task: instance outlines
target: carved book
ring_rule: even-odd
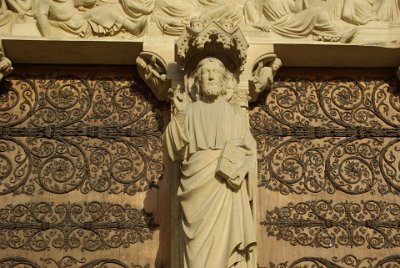
[[[241,148],[231,143],[227,142],[224,147],[220,156],[217,167],[216,174],[220,176],[226,180],[229,186],[236,190],[239,189],[243,181],[243,177],[242,179],[234,178],[235,173],[244,163],[246,155],[245,151]]]

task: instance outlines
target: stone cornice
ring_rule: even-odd
[[[178,37],[173,37],[159,36],[161,37],[141,38],[134,41],[122,41],[100,40],[96,41],[80,40],[55,40],[33,39],[2,38],[3,47],[5,55],[15,64],[94,64],[129,65],[135,65],[136,59],[148,42],[157,42],[158,46],[165,45],[173,46]],[[257,38],[248,37],[244,32],[250,46],[249,50],[255,47],[268,47],[273,46],[275,52],[281,59],[285,67],[394,67],[398,67],[400,62],[400,49],[371,46],[363,46],[348,44],[343,45],[317,42],[309,43],[272,43],[268,41]]]

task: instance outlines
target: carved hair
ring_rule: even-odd
[[[223,76],[223,79],[221,87],[221,94],[227,96],[228,96],[228,100],[230,98],[236,86],[235,80],[233,75],[225,66],[222,61],[217,58],[213,57],[207,57],[203,59],[198,63],[193,75],[194,77],[194,84],[197,98],[201,93],[201,88],[200,84],[201,78],[201,70],[203,65],[207,62],[217,62],[218,64],[221,68],[220,70]]]

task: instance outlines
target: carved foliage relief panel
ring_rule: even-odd
[[[333,267],[354,267],[368,263],[372,266],[399,265],[400,239],[399,154],[400,134],[400,86],[391,70],[372,70],[368,71],[327,69],[284,69],[271,89],[251,108],[250,125],[258,143],[259,163],[259,183],[260,203],[259,226],[260,247],[259,258],[261,267],[270,267],[270,262],[282,267],[328,266]]]
[[[112,69],[60,67],[56,70],[45,67],[32,68],[20,66],[19,71],[2,82],[0,96],[0,247],[1,253],[0,266],[23,264],[33,267],[71,267],[101,267],[109,265],[113,267],[140,267],[154,264],[158,248],[159,223],[155,218],[158,209],[157,198],[161,192],[159,182],[163,169],[161,136],[163,124],[163,106],[156,102],[133,68],[116,68]]]

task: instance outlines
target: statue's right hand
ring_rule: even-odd
[[[172,99],[172,106],[174,114],[181,113],[186,113],[186,111],[188,104],[188,97],[186,92],[181,90],[179,85],[178,88],[173,92]]]

